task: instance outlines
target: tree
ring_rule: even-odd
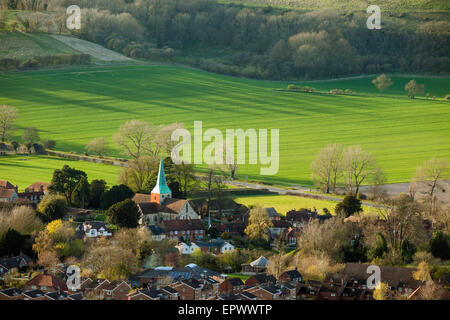
[[[361,201],[355,197],[351,195],[345,197],[342,201],[337,204],[335,209],[335,213],[340,216],[346,218],[356,213],[364,211],[363,210]]]
[[[248,220],[248,225],[245,230],[245,234],[249,237],[249,239],[253,241],[268,240],[268,236],[269,228],[273,227],[273,223],[270,219],[268,212],[262,207],[256,207],[250,211],[249,222]]]
[[[90,141],[86,146],[86,150],[90,152],[94,153],[100,156],[100,157],[104,155],[107,151],[109,147],[108,141],[103,137],[98,137],[100,138],[95,138]]]
[[[405,254],[408,248],[413,246],[424,242],[426,235],[421,214],[422,209],[419,204],[414,201],[406,194],[402,194],[387,204],[387,206],[379,209],[379,213],[384,222],[379,226],[390,248],[390,252],[394,258],[402,260],[409,257]]]
[[[66,212],[67,208],[67,204],[66,199],[62,196],[51,194],[49,194],[44,196],[44,197],[38,205],[37,210],[49,221],[50,221],[62,218]]]
[[[87,178],[85,171],[77,170],[68,166],[69,165],[64,165],[62,169],[58,169],[54,171],[52,180],[51,181],[51,185],[47,188],[53,193],[60,193],[64,195],[69,206],[73,203],[71,201],[72,199],[72,194],[82,178]]]
[[[11,135],[14,129],[14,123],[18,116],[18,111],[16,108],[5,105],[0,106],[0,128],[1,142],[5,142],[7,138],[9,138]]]
[[[88,182],[86,177],[81,177],[72,194],[72,203],[79,207],[84,208],[88,202],[90,193],[90,186]]]
[[[153,128],[147,122],[136,120],[131,120],[120,126],[118,133],[113,136],[113,139],[116,144],[122,148],[122,153],[135,159],[139,158],[144,151],[144,144],[153,138]]]
[[[10,228],[14,229],[19,232],[23,234],[31,234],[32,232],[40,230],[43,225],[41,219],[37,215],[35,211],[29,206],[15,206],[9,211],[6,210],[0,211],[0,234]]]
[[[196,185],[197,181],[194,171],[194,164],[186,164],[183,162],[178,165],[174,165],[173,173],[175,178],[179,185],[182,198],[186,198],[189,191],[193,189]]]
[[[430,240],[430,250],[433,255],[434,256],[442,259],[443,260],[449,260],[450,258],[450,235],[446,234],[441,231],[438,231],[433,234],[433,236]]]
[[[89,206],[97,209],[101,207],[101,197],[106,190],[107,189],[107,185],[106,181],[102,180],[92,180],[90,186],[90,191]]]
[[[373,293],[373,298],[376,300],[388,300],[391,298],[391,294],[389,289],[389,285],[386,283],[379,281]]]
[[[393,83],[390,77],[385,74],[379,75],[376,79],[372,80],[372,82],[376,88],[380,91],[380,96],[384,90],[393,85]]]
[[[122,185],[114,186],[109,190],[105,192],[101,195],[100,199],[101,209],[106,210],[113,205],[119,202],[123,201],[127,199],[131,199],[134,195],[134,193],[128,186],[121,184]]]
[[[433,158],[429,160],[424,162],[424,164],[416,169],[416,174],[414,180],[421,184],[423,184],[428,188],[427,193],[430,197],[434,196],[436,189],[440,187],[440,181],[448,175],[449,165],[447,159],[441,159],[433,157]]]
[[[110,223],[117,225],[121,227],[134,228],[138,226],[138,222],[140,217],[139,209],[134,201],[130,199],[125,200],[117,203],[113,205],[107,210],[106,214]]]
[[[431,268],[426,262],[422,261],[418,266],[416,271],[414,272],[413,273],[413,277],[414,279],[422,282],[426,282],[430,280],[431,280]]]
[[[25,243],[25,237],[19,232],[11,228],[9,228],[0,235],[0,256],[4,256],[15,255],[20,254],[24,247]]]
[[[56,146],[56,141],[54,140],[48,139],[50,140],[45,140],[43,143],[43,147],[46,149],[53,150]]]
[[[350,146],[344,153],[344,169],[347,180],[347,188],[351,193],[355,189],[354,195],[358,195],[359,189],[362,183],[369,177],[373,175],[376,169],[376,163],[374,157],[369,153],[363,150],[358,146]]]
[[[409,92],[408,93],[408,97],[411,97],[409,98],[414,99],[416,95],[423,94],[424,90],[424,86],[423,84],[419,84],[414,80],[410,80],[405,86],[405,91]]]
[[[26,128],[22,136],[22,140],[24,144],[34,144],[40,141],[39,133],[35,127],[29,127],[27,128]]]
[[[319,151],[319,153],[316,158],[311,164],[312,175],[314,180],[317,181],[322,188],[326,193],[330,193],[331,189],[335,194],[337,182],[342,174],[343,166],[343,153],[344,149],[342,145],[336,144],[331,144],[333,145],[328,145]]]
[[[158,163],[156,159],[148,156],[142,156],[139,158],[133,159],[127,162],[127,166],[123,170],[120,175],[120,181],[125,184],[131,189],[137,192],[144,191],[153,188],[156,182],[158,173]]]

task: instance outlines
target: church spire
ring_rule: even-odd
[[[167,185],[164,169],[163,161],[163,157],[161,157],[158,175],[157,182],[151,193],[151,202],[155,202],[159,204],[163,204],[164,200],[172,197],[172,194],[170,189]]]

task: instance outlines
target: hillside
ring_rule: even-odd
[[[276,91],[285,88],[290,82],[277,82],[250,80],[217,75],[181,67],[141,65],[137,66],[106,66],[0,74],[0,104],[7,104],[19,108],[20,115],[16,137],[19,141],[24,127],[34,126],[40,130],[42,139],[56,139],[58,150],[83,152],[86,144],[93,138],[103,136],[111,141],[112,134],[127,120],[136,119],[162,124],[181,122],[190,130],[195,120],[202,120],[204,129],[251,128],[280,129],[280,170],[276,176],[261,177],[257,166],[239,166],[238,176],[242,178],[247,174],[250,179],[311,185],[309,164],[320,148],[329,143],[357,144],[374,154],[380,166],[385,170],[389,182],[407,182],[414,173],[416,166],[433,156],[450,158],[450,135],[450,110],[448,102],[419,99],[409,100],[400,89],[411,77],[392,77],[396,85],[385,93],[394,97],[380,97],[376,94],[365,96],[338,96]],[[360,92],[374,93],[369,77],[365,79],[316,83],[310,85],[348,88]],[[420,83],[425,83],[426,91],[441,98],[450,91],[450,78],[415,78]],[[118,155],[118,149],[113,146],[111,154]]]
[[[338,9],[355,10],[365,9],[371,4],[376,4],[372,2],[364,0],[351,0],[347,1],[337,0],[223,0],[222,3],[236,3],[248,5],[261,5],[285,8],[305,9],[309,10],[313,9],[334,8]],[[450,3],[445,0],[404,0],[400,1],[394,0],[380,0],[375,3],[382,8],[390,10],[450,10]]]

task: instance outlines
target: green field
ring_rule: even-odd
[[[385,169],[389,183],[408,181],[412,177],[417,165],[434,156],[450,158],[450,104],[441,100],[407,99],[401,89],[413,76],[392,76],[395,86],[385,92],[392,97],[380,97],[375,94],[367,96],[337,96],[277,91],[285,88],[290,83],[251,80],[217,75],[184,67],[168,66],[135,65],[131,66],[101,66],[0,74],[0,103],[18,107],[20,114],[15,139],[19,140],[25,127],[34,126],[40,130],[41,140],[52,139],[57,140],[57,150],[83,152],[86,144],[92,138],[106,136],[111,142],[112,136],[126,120],[137,119],[160,124],[183,122],[188,129],[192,129],[195,120],[203,120],[203,132],[208,128],[217,128],[221,130],[237,128],[255,128],[280,129],[280,168],[277,176],[259,176],[259,166],[251,165],[239,166],[237,177],[274,182],[310,185],[310,163],[320,148],[329,143],[357,144],[374,154],[380,166]],[[371,94],[376,92],[370,82],[373,77],[348,80],[308,83],[318,89],[339,88],[348,88],[357,92]],[[450,92],[450,78],[428,77],[413,77],[420,83],[426,84],[425,91],[439,98]],[[112,156],[120,155],[118,150],[113,147]],[[19,166],[13,174],[22,176]],[[10,169],[0,169],[2,176]],[[0,159],[0,168],[4,167],[4,160]]]
[[[330,213],[334,214],[335,208],[338,202],[337,201],[321,200],[302,197],[286,195],[256,195],[252,196],[248,196],[238,197],[234,198],[235,201],[242,204],[246,206],[253,206],[260,205],[264,207],[273,207],[279,214],[285,215],[289,211],[294,209],[298,210],[303,208],[312,210],[315,206],[319,214],[324,214],[323,210],[324,208],[328,209]],[[364,206],[363,208],[365,212],[373,211],[374,209]]]
[[[34,156],[11,155],[13,156],[1,157],[0,162],[0,180],[8,180],[14,185],[18,185],[20,190],[22,190],[31,184],[38,181],[43,182],[51,182],[54,169],[60,169],[66,164],[77,169],[85,171],[87,173],[89,181],[96,179],[103,179],[111,186],[117,184],[118,173],[121,168],[111,165],[97,164],[89,162],[79,161],[47,156]]]

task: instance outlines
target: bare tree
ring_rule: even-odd
[[[0,106],[0,128],[1,142],[5,142],[6,139],[10,137],[11,134],[14,129],[14,123],[18,116],[18,111],[16,108],[5,105]]]
[[[147,122],[136,120],[131,120],[120,126],[118,133],[113,136],[114,142],[118,145],[123,148],[122,154],[132,157],[136,159],[140,157],[144,150],[144,144],[148,143],[148,141],[152,139],[153,135],[153,128]]]
[[[141,157],[127,162],[127,165],[120,174],[120,181],[128,186],[135,191],[142,191],[146,189],[149,179],[153,173],[157,172],[158,167],[158,163],[156,159],[151,157],[145,156],[141,156]]]
[[[376,167],[375,168],[376,163],[374,157],[369,153],[363,150],[358,146],[351,146],[344,152],[344,161],[345,173],[347,181],[347,187],[350,192],[354,192],[352,191],[355,190],[354,194],[357,195],[360,187],[363,182],[369,177],[375,173]]]
[[[384,90],[393,85],[393,83],[390,77],[385,74],[379,75],[376,79],[372,80],[372,82],[376,88],[380,91],[380,96]]]
[[[108,142],[105,137],[98,137],[100,138],[95,138],[90,141],[86,146],[86,150],[97,154],[100,156],[101,156],[106,153],[109,147]]]
[[[318,182],[323,189],[329,194],[331,189],[335,194],[338,179],[342,176],[344,147],[339,144],[330,144],[320,150],[319,153],[315,159],[311,164],[312,175],[314,180]]]
[[[444,178],[448,176],[449,172],[449,164],[447,159],[440,159],[435,157],[423,163],[424,164],[416,169],[416,174],[414,180],[421,185],[425,186],[427,189],[427,194],[431,197],[435,196],[436,189],[440,187],[440,181]]]

